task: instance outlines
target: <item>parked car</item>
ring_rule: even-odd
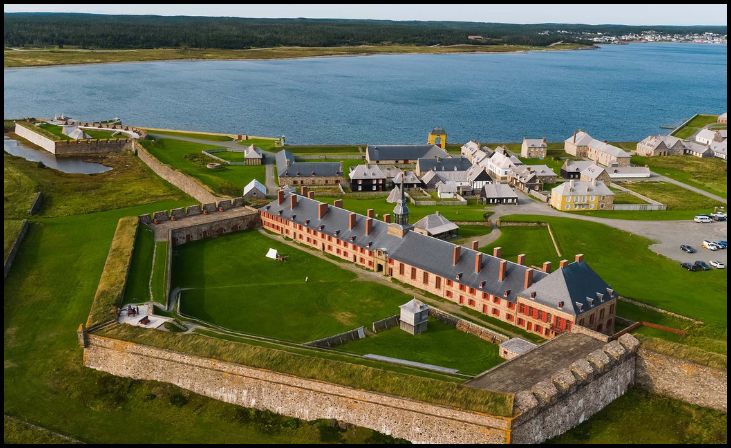
[[[679,246],[681,250],[687,253],[695,253],[696,251],[696,249],[689,245],[683,244]]]
[[[696,260],[694,264],[697,268],[706,271],[711,269],[711,268],[708,264],[703,261],[699,260]]]
[[[712,266],[719,269],[723,269],[725,268],[725,264],[717,260],[713,260],[708,263]]]
[[[727,249],[727,241],[725,240],[719,240],[713,242],[722,249]]]
[[[703,247],[712,251],[716,251],[717,250],[721,248],[714,242],[709,240],[703,240],[702,245]]]
[[[713,222],[712,218],[710,216],[704,215],[698,215],[694,217],[694,222],[699,223],[709,223]]]
[[[688,270],[689,271],[696,271],[700,269],[695,265],[691,263],[685,262],[679,264],[683,268]]]
[[[726,221],[727,219],[727,214],[725,213],[713,213],[709,215],[713,220],[718,221]]]

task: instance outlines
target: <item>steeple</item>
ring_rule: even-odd
[[[409,212],[406,200],[405,201],[404,181],[405,173],[402,173],[401,178],[400,186],[401,194],[401,198],[397,201],[396,205],[393,210],[394,218],[394,223],[402,225],[408,225],[408,218]]]

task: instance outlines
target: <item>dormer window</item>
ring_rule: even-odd
[[[320,231],[323,231],[325,227],[324,225],[320,225],[319,228]]]
[[[309,225],[310,223],[310,219],[306,219],[305,222],[306,225]]]
[[[531,291],[530,294],[530,298],[534,300],[535,300],[536,296],[536,291]]]
[[[601,303],[603,303],[603,296],[605,295],[601,294],[603,293],[597,292],[596,295],[600,302]]]
[[[283,214],[283,210],[279,209],[281,210],[278,210],[278,214],[281,215]]]
[[[484,281],[484,280],[480,282],[480,289],[483,289],[485,287],[486,281]]]
[[[461,272],[456,274],[456,279],[459,280],[461,278],[462,274]]]
[[[575,303],[578,308],[579,312],[582,312],[583,306],[583,304],[579,302],[575,302]]]
[[[337,236],[340,234],[340,230],[336,230],[335,233],[336,237]]]
[[[294,221],[297,215],[295,214],[293,214],[291,218],[293,221]]]
[[[511,291],[512,290],[509,289],[505,290],[504,295],[504,297],[508,297],[510,295]]]
[[[558,308],[562,309],[564,305],[564,301],[559,301],[558,304]]]
[[[587,297],[586,299],[589,306],[589,307],[593,306],[593,303],[594,299],[590,297]]]

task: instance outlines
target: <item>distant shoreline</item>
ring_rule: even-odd
[[[119,63],[135,63],[169,61],[253,61],[283,59],[297,59],[331,57],[410,54],[488,54],[521,53],[545,51],[562,51],[599,49],[598,45],[562,44],[551,47],[538,47],[511,45],[507,46],[468,45],[450,46],[367,46],[345,47],[283,47],[240,50],[200,49],[189,50],[177,49],[106,50],[28,49],[4,49],[4,68],[8,69]]]

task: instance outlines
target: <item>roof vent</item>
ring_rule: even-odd
[[[462,276],[462,272],[460,272],[456,274],[456,279],[459,280]]]
[[[610,288],[606,288],[608,294],[610,298],[614,296],[614,290]]]
[[[306,225],[309,225],[310,223],[310,219],[306,219],[305,222]]]
[[[340,230],[339,229],[335,231],[335,235],[339,235],[340,234]]]
[[[486,281],[484,280],[480,282],[480,289],[484,288],[486,283]]]
[[[605,295],[601,294],[603,293],[597,292],[596,295],[599,300],[600,303],[603,303],[603,296]]]

